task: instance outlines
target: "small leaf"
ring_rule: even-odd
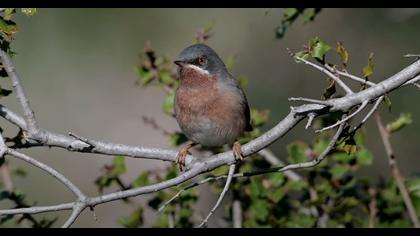
[[[356,153],[357,159],[357,163],[364,166],[371,165],[371,164],[373,160],[373,156],[371,152],[370,153],[367,149],[363,149]]]
[[[391,107],[392,103],[388,95],[384,95],[384,101],[388,109],[388,111],[391,111]]]
[[[275,35],[277,39],[279,39],[283,38],[286,32],[287,28],[288,27],[284,24],[281,25],[277,27],[276,27],[275,31]]]
[[[342,43],[343,42],[339,42],[338,41],[336,50],[339,55],[340,55],[343,62],[343,66],[346,67],[347,67],[348,62],[349,58],[349,56],[348,52],[344,47]]]
[[[172,77],[171,78],[170,73],[166,72],[160,72],[159,75],[160,80],[166,85],[172,86],[171,85],[175,84],[176,80]]]
[[[267,202],[268,201],[257,199],[259,200],[253,201],[253,204],[251,205],[250,214],[257,220],[262,221],[266,220],[266,219],[269,214],[269,206]]]
[[[150,173],[146,172],[140,175],[132,182],[132,186],[136,188],[136,187],[140,187],[148,185],[149,181],[149,174]]]
[[[296,8],[287,8],[283,9],[283,20],[289,20],[294,17],[298,14],[298,9]]]
[[[306,50],[302,51],[301,51],[294,54],[294,58],[295,57],[301,58],[306,60],[309,56],[309,51],[304,51]],[[302,61],[295,59],[295,62],[300,63],[302,63]]]
[[[333,79],[330,84],[325,90],[323,94],[323,98],[327,100],[327,99],[331,98],[331,97],[336,91],[335,81]]]
[[[164,101],[163,105],[163,109],[165,113],[169,114],[173,114],[174,104],[174,100],[175,96],[174,94],[171,94],[167,95]]]
[[[315,18],[319,13],[322,9],[323,8],[309,8],[305,10],[303,14],[303,24],[305,24],[309,22],[314,21]]]
[[[294,142],[296,143],[292,143],[287,146],[287,150],[289,155],[289,158],[290,162],[295,163],[299,163],[308,161],[308,158],[307,153],[308,147],[305,143],[301,142]]]
[[[410,195],[415,196],[419,198],[420,198],[420,178],[415,178],[407,180],[407,187],[410,193]]]
[[[140,82],[142,86],[144,86],[151,82],[154,78],[154,76],[153,72],[144,68],[140,66],[137,66],[136,69],[140,80],[138,81]]]
[[[312,46],[310,47],[311,55],[312,57],[317,58],[321,60],[323,60],[323,59],[325,55],[331,48],[332,47],[325,42],[318,38],[314,38],[316,39],[310,44]]]
[[[226,68],[229,70],[227,71],[232,71],[234,65],[236,61],[236,55],[230,55],[226,60]]]
[[[36,14],[37,10],[37,8],[23,8],[21,9],[22,13],[23,13],[28,16],[32,16]]]
[[[179,132],[175,132],[170,135],[170,143],[171,145],[176,147],[185,142],[189,140],[188,139],[184,134]]]
[[[265,123],[269,118],[269,110],[259,111],[255,109],[251,109],[251,122],[252,120],[253,127],[259,127],[265,124]]]
[[[127,217],[123,217],[118,220],[118,223],[128,228],[137,228],[143,224],[143,208],[141,207],[139,207],[131,213],[131,215]]]
[[[373,74],[374,68],[374,66],[372,62],[374,54],[372,51],[369,55],[368,59],[368,63],[363,69],[363,75],[365,78]]]
[[[297,180],[299,181],[294,181],[288,182],[288,185],[287,186],[289,190],[295,191],[299,191],[303,190],[308,187],[308,182],[307,182],[303,180]]]
[[[14,169],[12,173],[17,176],[22,177],[26,177],[27,173],[26,170],[25,170],[22,168],[18,168]]]
[[[389,133],[392,133],[397,131],[412,123],[411,113],[401,113],[398,119],[388,124],[387,124],[386,128]]]
[[[276,203],[280,201],[285,195],[285,189],[283,188],[277,188],[273,193],[269,195],[269,196],[272,201]]]
[[[333,178],[338,179],[342,178],[350,169],[350,167],[346,165],[336,165],[329,170],[333,177]]]
[[[15,8],[6,8],[4,12],[4,16],[3,19],[7,21],[11,20],[11,19],[13,15],[16,11],[15,12]]]
[[[248,80],[247,77],[243,76],[239,76],[238,79],[239,84],[241,88],[245,88],[248,84]]]
[[[113,163],[113,168],[112,172],[114,175],[118,175],[122,174],[126,172],[125,158],[122,156],[118,156],[114,158]]]

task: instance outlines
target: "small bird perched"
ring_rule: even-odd
[[[237,139],[246,131],[251,131],[252,127],[250,123],[250,112],[246,97],[238,82],[227,70],[226,66],[213,49],[206,45],[202,44],[196,44],[185,48],[174,62],[178,67],[178,72],[180,85],[175,94],[174,107],[176,119],[182,131],[190,141],[181,147],[176,159],[177,164],[179,164],[180,170],[185,164],[185,159],[189,149],[198,144],[208,147],[219,147],[227,144],[232,146],[234,155],[236,160],[242,160],[243,156],[241,150],[241,146]]]

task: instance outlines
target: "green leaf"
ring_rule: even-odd
[[[332,97],[332,96],[336,91],[335,81],[333,79],[330,84],[325,90],[323,94],[323,98],[326,99],[328,99]]]
[[[23,8],[21,9],[22,13],[23,13],[28,16],[32,16],[36,14],[37,10],[37,8]]]
[[[112,173],[115,175],[120,175],[126,172],[125,158],[122,156],[116,156],[113,161],[113,168]]]
[[[406,126],[412,123],[411,113],[401,113],[398,119],[386,125],[386,128],[389,133],[392,133],[400,130]]]
[[[346,67],[347,67],[348,62],[349,58],[349,56],[348,52],[344,47],[342,43],[343,42],[338,42],[337,45],[336,52],[340,55],[343,62],[343,66]]]
[[[291,19],[297,15],[299,13],[297,8],[286,8],[284,9],[283,10],[283,20],[287,20],[286,21]]]
[[[275,31],[275,35],[277,39],[279,39],[283,38],[286,32],[287,28],[288,27],[284,24],[281,25],[277,27],[276,27]]]
[[[276,203],[280,201],[285,195],[286,193],[285,194],[285,189],[283,188],[277,188],[273,193],[269,195],[270,199],[274,202]]]
[[[269,214],[269,206],[267,202],[268,201],[257,199],[259,200],[253,201],[253,202],[251,206],[250,213],[255,219],[261,221],[265,221],[267,217]]]
[[[414,179],[409,179],[405,182],[407,182],[407,187],[409,192],[411,196],[414,196],[420,198],[420,178],[412,178]]]
[[[337,162],[348,163],[352,158],[353,160],[353,156],[347,153],[343,152],[337,152],[339,153],[334,153],[332,156],[334,160],[339,161]]]
[[[26,170],[25,170],[22,168],[18,168],[14,169],[12,173],[17,176],[22,177],[26,177],[27,173]]]
[[[356,145],[363,145],[365,142],[365,136],[366,136],[364,131],[360,129],[355,133],[354,138]]]
[[[226,68],[229,70],[227,71],[232,71],[234,65],[236,61],[236,55],[230,55],[226,60]]]
[[[300,51],[296,53],[294,53],[294,57],[296,57],[301,58],[306,60],[309,56],[309,51],[307,51],[303,50],[305,51]],[[295,59],[295,62],[300,63],[302,63],[302,61]]]
[[[132,185],[134,188],[139,187],[145,186],[149,184],[149,174],[150,173],[146,172],[142,174],[137,177],[132,183]]]
[[[303,13],[303,24],[305,24],[309,22],[314,21],[315,18],[319,13],[322,9],[323,8],[307,8]]]
[[[332,47],[325,42],[317,37],[310,41],[310,48],[311,56],[318,59],[323,60],[323,59],[325,55],[331,48]]]
[[[391,111],[391,107],[392,103],[388,95],[385,95],[384,97],[384,101],[388,109],[388,111]]]
[[[238,79],[239,84],[241,88],[245,88],[248,84],[248,80],[246,76],[239,76]]]
[[[269,110],[259,111],[255,109],[251,109],[251,120],[254,128],[255,127],[259,127],[265,124],[265,123],[269,118]]]
[[[174,100],[175,96],[174,94],[171,94],[167,95],[164,101],[163,105],[163,109],[165,113],[169,114],[173,114],[174,104]]]
[[[299,181],[294,181],[288,182],[288,185],[287,186],[289,190],[296,191],[300,191],[306,189],[308,186],[308,182],[307,182],[303,180],[297,180]]]
[[[98,187],[100,192],[102,192],[104,188],[109,187],[115,179],[114,178],[110,178],[109,176],[104,175],[102,176],[101,176],[95,180],[95,183]]]
[[[356,153],[357,159],[357,163],[364,166],[371,165],[373,160],[373,156],[371,152],[366,149],[362,149]]]
[[[170,73],[166,72],[160,72],[159,75],[161,77],[159,77],[162,82],[166,85],[170,86],[176,83],[176,81],[172,76],[171,78]]]
[[[365,78],[373,74],[374,70],[374,66],[372,62],[374,54],[372,51],[369,55],[368,59],[368,63],[363,69],[363,75]]]
[[[176,147],[185,142],[189,140],[188,139],[184,134],[179,132],[175,132],[170,135],[170,143],[171,145]]]
[[[329,170],[333,177],[333,178],[338,179],[342,178],[349,170],[350,172],[350,167],[347,165],[336,165]]]
[[[4,19],[0,18],[0,32],[3,32],[8,35],[11,35],[17,31],[17,27],[15,23],[11,21],[5,21]]]
[[[7,21],[11,20],[11,19],[13,15],[16,11],[15,12],[15,8],[6,8],[4,12],[4,16],[3,19]]]
[[[137,228],[143,224],[143,208],[141,207],[139,207],[131,213],[131,215],[127,217],[123,217],[118,220],[118,223],[125,227],[130,228]]]
[[[296,143],[292,143],[287,146],[287,150],[289,155],[289,158],[290,162],[295,163],[299,163],[308,161],[308,157],[306,153],[308,150],[308,145],[302,142],[294,142]]]
[[[139,77],[139,81],[142,86],[144,86],[151,82],[154,78],[154,76],[153,72],[144,68],[140,66],[136,66],[137,73]]]

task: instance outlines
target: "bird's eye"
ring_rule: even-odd
[[[199,64],[202,65],[206,64],[207,62],[207,58],[204,56],[200,56],[198,60]]]

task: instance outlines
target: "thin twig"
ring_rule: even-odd
[[[390,142],[390,135],[382,123],[380,114],[378,112],[375,117],[376,121],[385,149],[388,158],[388,162],[391,169],[391,172],[397,184],[399,190],[402,196],[409,215],[412,222],[415,228],[420,228],[420,225],[417,214],[407,189],[404,183],[403,178],[401,174]]]
[[[300,57],[298,57],[294,56],[294,58],[303,62],[306,64],[311,66],[317,69],[325,74],[336,82],[346,93],[347,94],[353,94],[353,91],[338,77],[332,73],[327,69],[322,67],[323,66],[316,65],[316,64],[309,61]]]
[[[375,189],[373,188],[369,188],[368,192],[371,199],[371,200],[369,204],[369,222],[368,227],[370,228],[374,228],[377,220],[377,215],[378,211],[376,197],[377,193]]]
[[[243,219],[242,218],[242,211],[241,202],[238,200],[234,200],[232,206],[232,214],[233,228],[242,228],[242,223]]]
[[[21,84],[20,80],[17,74],[10,58],[7,52],[0,50],[0,57],[2,61],[4,67],[8,75],[12,82],[12,86],[13,86],[16,93],[16,96],[22,107],[24,113],[24,117],[27,125],[28,130],[30,134],[37,134],[39,128],[36,122],[34,113],[30,105],[30,103]]]
[[[368,102],[369,101],[364,101],[357,110],[348,116],[341,120],[336,122],[335,124],[331,125],[315,131],[317,133],[322,132],[329,129],[333,128],[341,124],[350,119],[356,115],[360,112],[367,106]]]
[[[81,202],[77,202],[73,207],[73,209],[72,213],[68,219],[63,225],[62,228],[69,228],[75,221],[81,213],[86,207],[85,203]]]
[[[272,165],[277,166],[283,166],[284,164],[279,158],[274,155],[272,151],[266,148],[259,151],[258,154],[260,155],[268,162]],[[290,179],[294,181],[298,181],[302,179],[302,177],[298,174],[296,172],[289,170],[291,171],[285,171],[284,174]]]
[[[228,190],[230,186],[231,181],[235,170],[236,165],[235,164],[231,164],[229,170],[228,176],[224,188],[221,193],[216,203],[209,213],[206,217],[198,226],[200,228],[204,227],[207,223],[209,219],[213,214],[218,207],[222,201]]]

